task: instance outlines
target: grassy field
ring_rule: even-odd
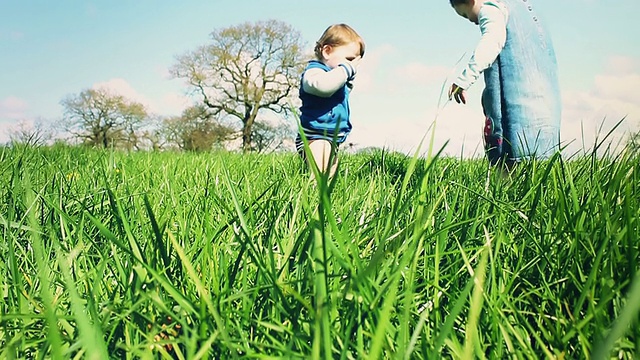
[[[221,152],[203,154],[96,151],[62,147],[48,148],[15,147],[0,149],[0,229],[0,358],[97,358],[218,358],[413,359],[458,358],[525,359],[640,358],[640,249],[640,188],[639,157],[628,152],[599,158],[590,155],[528,163],[516,169],[512,178],[494,178],[486,188],[487,161],[439,158],[429,162],[382,151],[344,156],[336,181],[311,184],[300,160],[292,154],[248,155]]]

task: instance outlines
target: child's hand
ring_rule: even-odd
[[[346,58],[339,64],[343,65],[349,69],[348,74],[348,80],[351,81],[354,79],[362,56],[358,56],[354,58]]]
[[[347,81],[346,84],[346,85],[350,91],[351,90],[353,89],[353,82],[351,81]]]
[[[452,84],[449,90],[448,96],[450,101],[453,97],[457,103],[461,103],[466,104],[466,94],[464,89],[455,84]]]
[[[357,68],[359,65],[362,58],[361,56],[357,56],[357,57],[351,60],[346,60],[351,64],[353,68],[357,70]]]
[[[349,89],[353,89],[353,82],[355,78],[357,72],[357,68],[360,62],[361,58],[361,56],[357,56],[356,58],[350,59],[346,58],[340,63],[346,68],[348,68],[347,72],[348,76],[346,83],[346,84]]]

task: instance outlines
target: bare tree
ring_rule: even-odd
[[[287,116],[289,109],[289,103],[299,85],[299,78],[304,66],[303,42],[300,33],[287,24],[274,20],[262,22],[245,23],[211,32],[211,43],[179,57],[178,62],[171,70],[174,77],[187,79],[194,92],[211,111],[213,115],[224,117],[229,116],[242,122],[242,145],[245,152],[251,150],[254,124],[261,110],[270,111]]]
[[[122,96],[112,94],[106,90],[100,89],[87,89],[76,95],[72,95],[61,102],[65,109],[64,123],[66,130],[88,145],[99,147],[117,146],[137,150],[139,141],[137,131],[148,118],[147,111],[142,104],[128,100]]]
[[[54,136],[54,132],[52,128],[44,125],[44,121],[38,120],[32,123],[25,120],[19,122],[16,128],[12,129],[9,133],[9,139],[12,144],[18,144],[34,146],[40,146],[44,145],[52,140]]]

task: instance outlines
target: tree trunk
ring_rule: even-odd
[[[245,118],[243,121],[243,135],[242,133],[243,143],[242,145],[243,149],[243,153],[251,152],[252,128],[257,114],[252,111],[252,107],[248,106],[245,112]]]
[[[251,137],[252,133],[251,129],[252,127],[252,123],[246,122],[243,128],[243,132],[242,136],[243,142],[242,146],[243,148],[243,153],[246,153],[251,151]]]

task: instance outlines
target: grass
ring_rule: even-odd
[[[0,358],[314,358],[318,359],[547,358],[640,358],[640,305],[639,233],[640,183],[637,154],[630,151],[599,157],[587,154],[567,160],[560,157],[521,165],[510,178],[494,178],[485,189],[486,161],[449,159],[436,155],[425,161],[385,151],[343,156],[338,176],[311,184],[300,160],[292,154],[244,155],[224,152],[199,154],[96,151],[62,147],[36,148],[18,146],[0,149],[0,228],[3,234],[0,243]]]

